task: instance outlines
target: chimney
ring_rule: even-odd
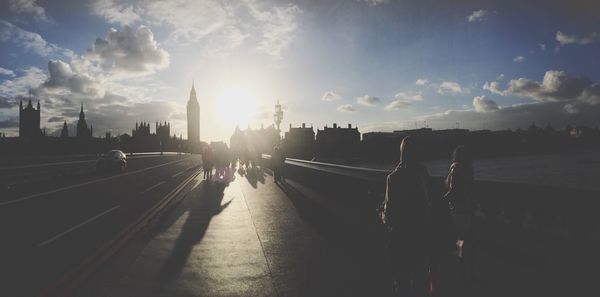
[[[334,123],[333,126],[334,129],[338,128],[337,127],[337,123]]]
[[[302,128],[306,128],[306,124],[304,123],[302,123]]]
[[[348,124],[348,129],[351,129],[352,127],[352,125],[350,124]]]

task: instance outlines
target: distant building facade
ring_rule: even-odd
[[[341,127],[334,123],[332,128],[326,126],[321,130],[317,130],[316,139],[316,145],[317,155],[329,158],[348,158],[357,156],[360,148],[361,140],[361,135],[357,127],[353,127],[349,123],[347,127]]]
[[[190,93],[189,99],[187,103],[187,125],[188,141],[194,143],[200,143],[200,108],[199,103],[197,99],[194,84],[192,86]]]
[[[290,124],[289,131],[285,133],[285,134],[282,146],[283,146],[283,150],[287,157],[311,159],[315,153],[315,133],[312,127],[308,127],[303,123],[301,127],[294,127]]]
[[[34,108],[31,102],[31,97],[27,105],[24,109],[22,100],[19,106],[19,137],[24,138],[36,138],[42,136],[42,132],[40,128],[40,102],[37,103],[37,109]]]
[[[163,123],[156,122],[155,131],[156,129],[156,134],[158,138],[161,143],[167,143],[169,140],[171,136],[170,135],[170,123],[165,121],[163,125]]]

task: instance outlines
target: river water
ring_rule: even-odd
[[[533,155],[476,160],[474,163],[475,179],[482,180],[501,181],[573,188],[600,190],[600,151],[589,151],[585,152],[570,152],[541,155]],[[425,163],[431,175],[444,176],[448,173],[449,160],[433,160]],[[369,163],[357,165],[363,167],[390,170],[396,165],[392,164],[374,164]]]

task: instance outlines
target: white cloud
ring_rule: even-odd
[[[70,65],[60,60],[50,60],[48,63],[48,77],[42,86],[49,89],[62,89],[67,90],[73,93],[97,95],[102,96],[103,90],[99,84],[88,75],[84,73],[75,73]]]
[[[297,27],[297,18],[302,12],[300,8],[293,4],[272,5],[254,0],[228,1],[210,0],[199,1],[193,0],[180,0],[141,2],[125,4],[116,4],[112,1],[102,1],[95,5],[100,8],[95,12],[112,22],[129,23],[140,18],[154,25],[163,25],[170,30],[168,42],[175,42],[180,45],[186,45],[193,44],[198,46],[198,51],[203,54],[219,56],[224,55],[230,50],[238,48],[243,45],[247,45],[259,53],[266,54],[276,59],[280,58],[283,51],[289,47]]]
[[[366,106],[374,106],[378,103],[380,102],[380,98],[367,95],[363,95],[363,96],[356,97],[356,100],[358,104]]]
[[[270,10],[264,10],[262,11],[253,6],[252,12],[260,23],[262,38],[257,46],[257,50],[261,51],[274,57],[281,58],[281,52],[289,46],[293,38],[293,34],[297,27],[296,18],[301,11],[297,6],[290,4],[284,6],[274,7]]]
[[[0,43],[9,42],[43,57],[71,57],[75,55],[71,50],[63,48],[54,44],[48,42],[43,38],[39,34],[22,29],[7,21],[0,19]]]
[[[15,75],[14,71],[9,69],[7,69],[0,67],[0,75],[2,75],[14,77]]]
[[[494,100],[489,99],[484,96],[475,96],[473,99],[473,106],[476,112],[486,113],[489,112],[497,111],[499,108],[497,104]]]
[[[600,85],[597,83],[592,83],[588,78],[582,77],[570,77],[565,71],[548,70],[544,75],[542,82],[539,82],[525,78],[513,79],[509,81],[506,89],[502,90],[498,82],[486,82],[483,88],[495,94],[506,96],[515,96],[529,98],[539,102],[570,101],[578,100],[592,104],[600,103]]]
[[[470,92],[468,89],[461,87],[460,83],[449,81],[443,81],[439,86],[437,92],[440,94],[445,94],[449,93],[458,94],[466,94]]]
[[[121,3],[122,4],[118,4],[113,0],[99,0],[94,3],[93,7],[93,11],[95,14],[105,18],[108,22],[113,23],[124,25],[129,25],[135,22],[140,20],[140,16],[134,9],[133,5],[129,4],[129,5]]]
[[[489,14],[487,10],[479,9],[481,10],[473,11],[471,15],[469,15],[467,19],[468,19],[469,22],[479,22],[485,20]]]
[[[356,109],[350,104],[345,104],[337,107],[337,111],[341,112],[352,113],[356,111]]]
[[[423,86],[428,84],[430,82],[426,79],[417,79],[415,83],[416,85]]]
[[[31,15],[35,20],[40,21],[48,22],[51,20],[47,17],[45,9],[37,4],[35,0],[10,0],[9,9],[12,13],[21,14]]]
[[[518,55],[520,56],[516,56],[513,60],[513,62],[521,62],[525,60],[525,57]]]
[[[390,0],[357,0],[358,2],[362,2],[367,4],[371,6],[376,6],[381,4],[385,4],[389,3]]]
[[[387,105],[386,104],[385,110],[389,111],[398,110],[406,107],[411,105],[413,101],[421,101],[424,99],[422,95],[422,92],[418,92],[414,94],[409,94],[401,92],[395,95],[394,100]]]
[[[24,70],[23,70],[21,75],[14,78],[3,81],[0,85],[0,93],[2,96],[13,97],[18,97],[16,96],[27,94],[29,89],[37,88],[40,84],[44,82],[47,76],[42,69],[35,67],[30,67]]]
[[[140,26],[136,31],[128,26],[124,26],[122,31],[111,28],[108,33],[106,39],[97,38],[92,49],[88,49],[87,56],[95,61],[99,61],[103,69],[118,72],[145,74],[154,72],[168,66],[169,62],[169,55],[165,50],[160,48],[154,38],[152,31],[148,28],[144,26]]]
[[[492,93],[500,95],[504,95],[504,93],[500,88],[500,83],[497,81],[494,81],[490,82],[485,82],[482,89],[490,91]]]
[[[592,32],[584,35],[583,36],[571,35],[566,34],[561,32],[562,31],[557,31],[556,35],[556,39],[561,45],[574,44],[578,44],[582,45],[589,44],[599,39],[600,39],[600,33],[596,32]]]
[[[342,97],[338,94],[333,91],[327,91],[322,95],[321,100],[326,101],[336,101],[341,99]]]

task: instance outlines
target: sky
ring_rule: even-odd
[[[303,123],[318,128],[335,123],[358,125],[360,132],[387,131],[425,127],[437,129],[459,128],[492,130],[526,128],[533,123],[539,126],[600,125],[600,13],[600,2],[589,0],[542,1],[326,0],[269,1],[257,0],[130,0],[7,0],[0,3],[0,131],[8,136],[18,136],[18,102],[27,99],[31,90],[34,102],[41,101],[42,127],[51,135],[57,135],[65,120],[73,134],[81,102],[96,135],[130,133],[136,122],[170,121],[172,134],[186,136],[186,104],[193,81],[201,107],[201,139],[205,141],[228,140],[235,126],[256,128],[273,124],[274,104],[279,100],[284,107],[283,130]]]

